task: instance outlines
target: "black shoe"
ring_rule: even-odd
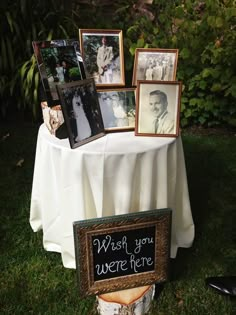
[[[214,289],[220,293],[226,295],[232,296],[236,296],[236,276],[231,276],[225,277],[221,276],[223,277],[212,277],[206,278],[206,280],[205,281],[208,286]]]

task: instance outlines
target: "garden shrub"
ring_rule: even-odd
[[[23,111],[30,110],[35,118],[39,107],[39,100],[38,91],[40,79],[36,60],[33,53],[32,44],[32,40],[40,40],[64,38],[69,38],[71,34],[75,34],[79,31],[74,18],[75,12],[68,13],[65,8],[64,1],[56,0],[42,0],[38,1],[30,0],[21,0],[17,1],[11,0],[5,0],[0,2],[0,33],[1,37],[0,58],[0,117],[6,117],[9,111],[14,114],[18,110]]]
[[[179,56],[177,72],[177,80],[183,81],[183,90],[181,104],[181,123],[182,127],[194,124],[208,126],[227,124],[236,126],[236,75],[235,71],[236,57],[235,53],[236,45],[236,10],[235,1],[227,0],[223,1],[215,0],[195,1],[185,0],[187,1],[154,0],[150,8],[153,18],[146,14],[144,9],[142,16],[133,14],[133,18],[130,22],[130,15],[123,11],[123,29],[128,29],[125,33],[125,44],[131,55],[135,55],[135,49],[139,47],[174,48],[179,48]],[[132,67],[132,61],[129,57],[129,61],[126,65],[128,72]],[[133,11],[133,5],[128,8]]]
[[[0,69],[1,73],[0,84],[1,111],[3,115],[6,111],[7,105],[13,99],[17,99],[20,108],[28,106],[34,112],[38,102],[38,87],[39,77],[36,62],[32,51],[31,42],[34,38],[40,40],[78,37],[78,28],[96,28],[123,29],[126,78],[126,85],[131,86],[134,56],[136,47],[179,48],[179,55],[177,71],[177,80],[183,81],[183,88],[181,104],[181,123],[182,127],[194,124],[206,126],[222,125],[226,124],[236,126],[236,76],[235,72],[236,56],[236,11],[235,0],[154,0],[152,5],[145,4],[141,1],[127,0],[115,1],[108,5],[106,1],[68,1],[66,11],[63,5],[64,1],[54,0],[35,1],[31,0],[12,1],[8,0],[8,6],[0,4],[1,30]]]

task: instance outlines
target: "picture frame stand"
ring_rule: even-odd
[[[150,309],[152,301],[154,297],[155,293],[155,284],[151,285],[140,287],[124,290],[114,292],[100,295],[96,297],[98,314],[103,315],[108,315],[112,314],[123,315],[143,315],[148,313]]]

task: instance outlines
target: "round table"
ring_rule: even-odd
[[[172,208],[171,254],[172,258],[176,257],[178,247],[191,247],[194,237],[194,225],[190,205],[182,141],[180,136],[176,138],[160,137],[143,137],[135,136],[133,132],[108,133],[103,137],[71,150],[68,139],[61,140],[50,134],[46,127],[43,123],[39,129],[37,143],[32,189],[30,213],[30,223],[33,231],[43,230],[43,246],[48,251],[53,251],[61,253],[63,265],[68,268],[75,268],[75,258],[73,228],[74,221],[155,209]]]

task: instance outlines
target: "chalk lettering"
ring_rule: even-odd
[[[102,244],[99,239],[94,239],[93,241],[93,245],[97,246],[95,245],[97,245],[98,248],[97,249],[98,255],[102,249],[103,249],[106,254],[107,251],[111,241],[111,237],[110,235],[106,235],[105,239],[102,240]]]
[[[131,269],[133,269],[136,274],[138,272],[138,268],[141,268],[145,266],[145,265],[147,266],[151,266],[153,265],[153,261],[151,257],[142,257],[137,259],[136,260],[134,255],[131,255],[130,258],[130,263]]]
[[[125,265],[127,265],[127,261],[125,260],[121,260],[119,261],[113,261],[109,263],[105,263],[100,265],[101,264],[98,264],[95,266],[97,275],[107,274],[108,272],[113,273],[119,272],[121,269],[121,271],[125,271],[129,268]]]
[[[97,246],[97,253],[99,254],[102,250],[106,253],[107,252],[109,248],[113,251],[118,251],[122,249],[124,249],[126,254],[130,255],[133,254],[129,252],[128,249],[127,237],[125,236],[123,236],[121,240],[115,242],[111,237],[110,235],[106,235],[104,239],[101,241],[97,238],[96,237],[93,241],[93,244],[96,248]]]
[[[150,238],[148,237],[140,239],[135,239],[135,243],[136,247],[134,250],[135,255],[136,254],[140,253],[142,246],[143,245],[149,244],[153,244],[154,243],[153,238],[153,237]]]

